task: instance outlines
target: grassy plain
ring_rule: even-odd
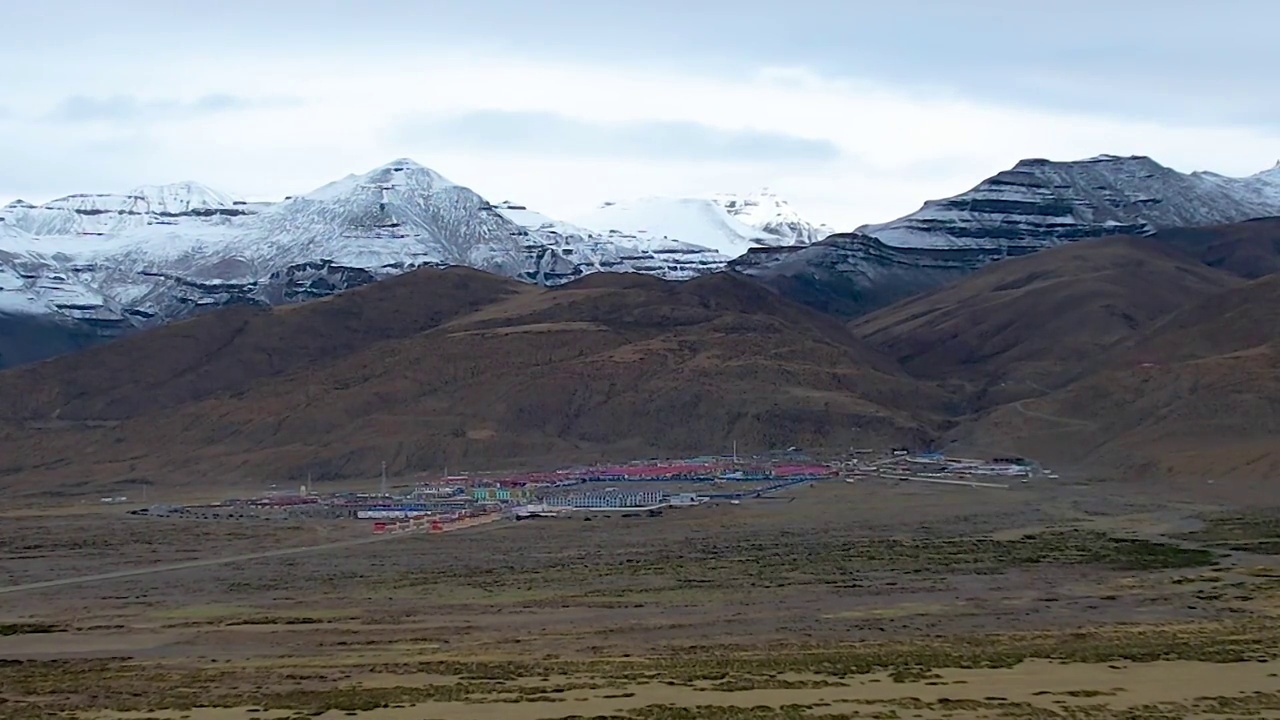
[[[0,717],[232,718],[617,718],[621,720],[815,718],[1090,718],[1280,717],[1280,556],[1280,515],[1145,495],[1133,486],[1027,484],[1001,490],[872,481],[824,482],[769,499],[668,511],[660,517],[625,517],[619,512],[491,525],[455,534],[398,537],[362,545],[0,595]],[[356,537],[366,528],[329,520],[289,523],[144,519],[105,509],[51,522],[48,514],[12,514],[0,522],[0,584],[13,585],[273,547],[295,547]]]

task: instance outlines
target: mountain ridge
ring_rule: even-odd
[[[612,271],[639,272],[684,280],[722,268],[729,258],[712,249],[687,242],[622,232],[604,234],[552,220],[515,203],[494,203],[409,158],[399,158],[362,174],[352,174],[276,203],[250,202],[192,181],[136,188],[120,194],[70,194],[38,206],[15,200],[0,210],[0,250],[23,265],[0,290],[22,298],[0,303],[0,312],[57,315],[65,303],[49,295],[55,286],[59,297],[80,292],[76,305],[129,317],[135,326],[161,323],[227,304],[271,304],[321,296],[424,266],[464,265],[533,283],[555,285],[591,272]]]
[[[658,452],[700,452],[738,440],[745,447],[785,447],[838,435],[849,443],[855,431],[891,442],[925,442],[946,401],[941,392],[913,381],[891,360],[866,346],[840,323],[733,274],[716,274],[681,283],[638,274],[596,273],[550,289],[463,268],[421,269],[310,303],[264,308],[225,308],[78,353],[0,372],[0,475],[9,487],[37,493],[141,482],[173,486],[237,481],[244,478],[359,477],[385,459],[394,473],[450,466],[499,467],[515,462],[562,463]]]
[[[108,337],[228,305],[270,305],[321,297],[418,268],[464,265],[542,285],[557,285],[594,272],[637,272],[683,281],[724,269],[748,276],[821,309],[852,317],[958,278],[990,262],[1086,237],[1115,233],[1148,234],[1174,223],[1194,227],[1280,212],[1280,171],[1272,169],[1239,179],[1204,172],[1183,175],[1142,156],[1100,156],[1081,161],[1025,160],[958,196],[928,203],[918,213],[850,233],[834,233],[804,220],[790,205],[768,191],[683,199],[647,199],[610,205],[580,224],[560,222],[513,202],[494,203],[409,158],[399,158],[362,174],[353,174],[277,203],[249,202],[193,182],[138,187],[123,194],[68,195],[40,206],[13,201],[0,211],[1,313],[47,316],[54,328],[78,325]],[[1219,261],[1242,263],[1265,248],[1219,248],[1234,255]]]
[[[1077,161],[1024,160],[956,196],[927,202],[916,212],[890,222],[863,226],[852,233],[837,235],[804,248],[755,251],[736,259],[728,266],[817,307],[831,307],[847,317],[857,316],[961,277],[990,262],[1088,238],[1122,235],[1149,235],[1164,230],[1220,225],[1280,215],[1280,174],[1273,169],[1242,178],[1200,173],[1184,174],[1161,165],[1147,156],[1100,156]]]

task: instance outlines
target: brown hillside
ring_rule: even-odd
[[[1173,229],[1162,231],[1154,237],[1161,242],[1189,254],[1205,264],[1249,279],[1253,279],[1280,272],[1280,218],[1263,218],[1227,225]]]
[[[904,301],[856,320],[850,327],[867,342],[900,361],[910,374],[929,379],[959,379],[975,384],[981,402],[993,404],[1059,387],[1089,368],[1100,355],[1188,303],[1240,284],[1240,279],[1205,266],[1148,238],[1114,237],[1078,242],[990,265],[955,284]]]
[[[243,391],[259,380],[366,350],[371,344],[416,334],[528,288],[517,282],[463,267],[410,273],[350,291],[342,296],[268,309],[237,306],[131,336],[83,352],[0,372],[0,417],[23,419],[110,420],[125,418],[223,393]]]
[[[1182,477],[1200,481],[1274,478],[1280,470],[1280,321],[1280,277],[1272,276],[1205,298],[1156,325],[1105,359],[1106,368],[1047,396],[1002,407],[956,434],[972,441],[1060,459],[1084,459],[1096,466],[1148,478]]]
[[[1280,275],[1270,275],[1242,286],[1212,295],[1175,312],[1110,354],[1112,363],[1121,367],[1140,362],[1169,363],[1208,358],[1242,352],[1274,341],[1280,334]]]
[[[384,282],[318,303],[267,312],[218,313],[31,368],[0,374],[0,403],[19,408],[0,437],[0,477],[7,486],[66,490],[114,482],[198,484],[372,475],[384,458],[393,471],[488,468],[724,449],[735,439],[743,449],[860,441],[922,441],[935,432],[945,400],[936,389],[908,378],[892,361],[869,349],[840,324],[737,277],[717,275],[681,284],[624,275],[596,276],[549,291],[451,271],[406,275],[393,303],[379,294]],[[187,337],[217,348],[198,361],[173,362]],[[360,322],[376,305],[382,325],[374,334]],[[154,384],[160,397],[139,399]]]

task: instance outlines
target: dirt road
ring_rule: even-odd
[[[1024,406],[1025,400],[1014,403],[1015,408],[1024,414],[1029,416],[1078,427],[1087,428],[1095,428],[1097,423],[1075,419],[1056,416],[1028,409]]]
[[[241,555],[185,561],[141,568],[136,568],[83,576],[0,587],[0,595],[77,585],[151,574],[286,556],[339,549],[387,541],[398,538],[425,535],[425,533],[401,532],[373,536],[324,544],[273,550]],[[501,517],[493,516],[469,524],[446,528],[445,532],[457,531],[485,525]]]

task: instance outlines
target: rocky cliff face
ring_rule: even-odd
[[[1252,218],[1280,214],[1280,191],[1272,191],[1271,172],[1244,178],[1228,178],[1207,173],[1183,174],[1145,157],[1103,156],[1069,163],[1030,158],[986,180],[969,191],[950,198],[927,201],[919,211],[888,223],[862,226],[857,231],[877,237],[888,245],[907,247],[960,248],[1018,245],[1046,247],[1078,239],[1123,234],[1147,234],[1159,229],[1237,222]]]
[[[852,234],[837,235],[804,249],[754,250],[731,263],[729,269],[747,274],[804,303],[849,317],[861,314],[958,278],[990,262],[1085,238],[1119,235],[1147,235],[1162,229],[1232,223],[1263,216],[1280,215],[1280,169],[1244,178],[1229,178],[1209,173],[1182,174],[1145,157],[1102,156],[1073,163],[1028,159],[955,197],[926,202],[920,211],[887,223],[863,226]]]

